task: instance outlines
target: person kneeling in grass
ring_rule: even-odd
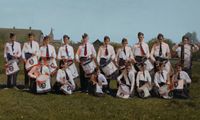
[[[182,70],[181,64],[177,64],[176,67],[176,72],[174,76],[174,97],[177,98],[189,98],[189,88],[191,83],[191,79],[188,74],[188,73]]]
[[[99,68],[95,68],[94,72],[91,77],[89,83],[89,93],[91,94],[99,97],[104,96],[104,93],[108,86],[108,84],[107,80],[103,74],[101,73]]]
[[[60,61],[59,70],[57,72],[56,81],[53,87],[53,89],[54,89],[56,93],[58,93],[62,92],[66,94],[72,94],[72,93],[75,89],[75,84],[73,78],[73,76],[71,72],[68,68],[67,64],[65,64],[63,60]]]
[[[128,61],[125,65],[125,70],[118,76],[117,80],[119,84],[119,85],[118,89],[117,94],[116,96],[122,98],[127,98],[132,97],[134,96],[134,92],[135,78],[135,73],[132,67],[132,64],[129,62]]]

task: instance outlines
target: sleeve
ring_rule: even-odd
[[[71,51],[72,55],[71,53],[71,59],[74,60],[74,51],[73,47],[71,47]]]
[[[186,82],[187,83],[191,83],[191,79],[187,73],[185,71],[184,73],[184,78]]]
[[[170,58],[171,56],[171,54],[170,49],[168,44],[166,44],[167,50],[167,56],[165,57]]]
[[[81,62],[79,61],[80,51],[81,47],[79,45],[79,47],[76,53],[76,61]]]
[[[131,94],[133,90],[134,90],[135,82],[135,76],[134,72],[131,72],[130,77],[129,77],[131,80]]]
[[[115,61],[117,64],[119,55],[120,51],[120,48],[119,50],[118,48],[117,53],[115,57]]]
[[[22,59],[25,59],[25,47],[26,43],[25,42],[22,48]]]
[[[53,54],[52,57],[55,58],[56,58],[56,54],[55,47],[51,46],[54,48],[52,49],[53,51],[52,50]]]
[[[135,61],[135,59],[132,51],[130,47],[129,53],[130,51],[130,56],[129,57],[130,59]]]
[[[140,72],[138,72],[136,79],[136,86],[139,87],[139,80]]]
[[[147,77],[148,82],[151,83],[151,77],[149,71],[146,71]]]
[[[100,60],[101,52],[102,51],[101,48],[102,48],[101,46],[98,50],[97,59],[97,63],[100,64]]]
[[[93,57],[96,57],[96,51],[93,45],[91,43],[91,49]]]
[[[7,42],[4,47],[4,58],[7,62],[8,61],[7,58],[7,48],[8,50],[7,46]]]
[[[115,51],[113,47],[111,45],[111,51],[112,55],[111,53],[111,59],[114,60],[115,60]]]
[[[39,59],[40,57],[40,50],[38,42],[36,42],[36,55]]]
[[[18,47],[18,52],[17,57],[19,57],[20,58],[22,54],[21,49],[21,44],[19,42]]]
[[[108,84],[107,80],[103,74],[100,74],[99,76],[99,80],[102,81],[102,85],[107,85]]]
[[[123,76],[124,72],[122,72],[117,78],[118,83],[120,84],[121,82],[121,80]]]
[[[146,57],[149,58],[150,56],[149,47],[147,43],[146,45],[146,50],[147,48],[146,52],[147,50]]]
[[[70,83],[74,86],[75,86],[75,82],[74,82],[72,74],[70,70],[68,70],[67,73],[68,74]]]
[[[192,52],[197,52],[199,49],[200,48],[196,45],[195,44],[192,48]]]
[[[154,76],[154,82],[157,87],[160,87],[158,83],[158,73],[156,72]]]
[[[150,57],[152,61],[155,61],[154,54],[155,50],[153,49],[155,49],[155,45],[154,44],[151,50]]]

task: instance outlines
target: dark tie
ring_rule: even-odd
[[[145,71],[143,71],[144,81],[145,79]]]
[[[162,43],[160,43],[160,45],[159,56],[163,55],[162,54]]]
[[[40,72],[42,75],[43,68],[41,65]]]
[[[180,73],[179,71],[177,78],[179,81],[180,79]]]
[[[142,46],[142,43],[140,43],[140,47],[141,55],[144,56],[145,54],[144,50]]]
[[[32,42],[31,40],[30,46],[32,49]]]
[[[14,41],[12,44],[12,51],[14,51]]]
[[[69,57],[68,49],[66,45],[66,55]]]
[[[85,44],[84,55],[85,57],[87,54],[87,44]]]
[[[184,63],[184,53],[185,55],[184,50],[184,45],[182,45],[181,48],[181,57],[180,55],[181,59],[181,65],[185,64]]]
[[[105,54],[107,57],[108,53],[108,49],[106,44]]]
[[[123,50],[125,55],[126,55],[126,51],[125,46]]]
[[[49,49],[47,44],[46,49],[46,56],[48,59],[49,55]]]
[[[161,71],[161,75],[164,80],[164,78],[163,71],[162,73]]]

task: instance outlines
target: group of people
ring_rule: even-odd
[[[124,98],[128,98],[138,96],[142,98],[146,98],[150,96],[162,97],[163,98],[170,99],[174,97],[183,98],[189,98],[189,87],[191,83],[192,52],[195,52],[199,50],[198,46],[194,44],[191,44],[189,38],[185,36],[182,37],[182,43],[173,46],[172,50],[177,52],[179,59],[178,63],[173,67],[169,60],[171,56],[169,45],[164,40],[164,36],[158,33],[157,40],[152,47],[150,52],[148,44],[144,42],[144,34],[140,31],[138,34],[138,42],[130,48],[127,38],[123,38],[121,42],[121,47],[115,51],[114,47],[110,44],[110,40],[109,36],[104,36],[103,45],[99,47],[97,54],[93,45],[89,43],[89,37],[85,32],[82,36],[81,44],[75,54],[73,47],[69,43],[71,38],[67,35],[63,35],[63,44],[59,49],[57,54],[53,45],[49,44],[50,37],[46,35],[43,39],[43,44],[39,46],[38,42],[34,40],[34,33],[28,33],[28,39],[23,45],[22,50],[20,43],[16,41],[16,36],[14,33],[10,33],[10,40],[6,43],[4,51],[5,65],[7,80],[7,88],[17,88],[16,85],[17,76],[20,69],[18,65],[19,65],[20,60],[23,60],[24,66],[25,90],[29,90],[34,93],[46,93],[54,90],[57,93],[71,94],[79,88],[74,81],[78,76],[80,79],[80,91],[88,93],[97,96],[104,96],[104,94],[116,95],[117,97]],[[117,80],[117,92],[115,93],[110,89],[110,80]],[[55,76],[56,82],[52,85],[53,76]]]

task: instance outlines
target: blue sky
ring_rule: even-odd
[[[30,26],[34,29],[40,29],[45,33],[43,34],[48,34],[52,26],[54,30],[55,38],[59,39],[62,38],[63,34],[68,34],[73,40],[78,41],[81,39],[81,35],[85,32],[89,34],[91,42],[98,38],[102,40],[104,35],[110,36],[111,40],[120,41],[124,37],[128,38],[130,44],[136,43],[137,37],[137,32],[142,31],[145,35],[145,40],[147,41],[154,37],[156,37],[159,32],[163,33],[166,38],[169,38],[175,41],[180,41],[182,35],[188,32],[196,31],[200,39],[200,17],[199,13],[200,9],[200,0],[39,0],[0,0],[0,27],[8,28],[12,28],[14,26],[17,28],[27,28]]]

